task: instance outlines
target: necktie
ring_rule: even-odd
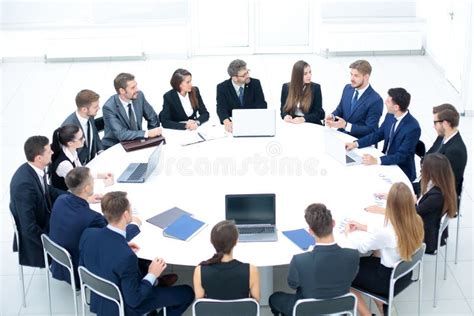
[[[354,111],[356,103],[357,103],[359,93],[358,89],[357,91],[356,89],[353,97],[351,101],[351,114]]]
[[[87,133],[86,139],[88,150],[88,161],[90,161],[92,157],[91,152],[92,154],[92,127],[90,126],[91,122],[89,120],[87,123],[87,128],[86,135]]]
[[[395,127],[395,126],[397,122],[397,120],[394,120],[396,121],[392,124],[389,135],[388,144],[386,152],[387,155],[389,150],[389,149],[391,145],[393,136],[394,135]]]
[[[128,105],[128,114],[129,118],[130,126],[132,130],[137,130],[137,126],[134,114],[132,110],[132,105],[130,102]]]
[[[244,95],[243,91],[244,91],[243,87],[240,87],[239,90],[239,97],[238,95],[240,102],[240,103],[243,108],[244,104]]]
[[[52,207],[52,203],[50,194],[47,179],[47,172],[44,172],[43,179],[44,196],[45,196],[47,202],[48,208],[49,212],[50,211]]]

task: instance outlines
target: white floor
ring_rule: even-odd
[[[53,131],[67,115],[75,110],[74,97],[80,89],[89,88],[101,94],[101,104],[114,93],[113,78],[120,72],[129,72],[135,74],[139,87],[158,113],[161,109],[163,93],[170,89],[169,80],[175,68],[186,68],[194,74],[193,83],[199,87],[205,103],[211,114],[211,119],[216,120],[215,109],[215,85],[227,78],[226,67],[235,56],[214,56],[188,59],[169,59],[123,62],[87,62],[45,64],[41,61],[33,62],[15,62],[0,64],[1,74],[1,146],[0,263],[0,315],[47,315],[48,309],[44,270],[25,268],[25,279],[27,294],[27,308],[21,306],[20,286],[16,255],[11,252],[12,230],[8,208],[9,196],[8,189],[11,175],[24,160],[23,143],[31,135],[44,135],[51,137]],[[422,140],[430,147],[436,135],[433,127],[431,110],[432,106],[448,102],[460,107],[460,97],[428,58],[423,56],[368,56],[373,68],[371,83],[384,99],[390,87],[405,87],[412,95],[411,112],[420,122],[422,129]],[[465,185],[462,203],[462,216],[460,228],[460,247],[459,262],[454,265],[454,246],[456,223],[450,224],[450,231],[447,280],[443,280],[440,272],[438,285],[439,293],[438,308],[432,309],[434,258],[428,256],[424,265],[424,277],[422,315],[474,315],[473,244],[473,201],[472,160],[469,160],[465,175]],[[282,82],[289,81],[292,64],[300,58],[312,64],[313,80],[322,86],[324,110],[331,112],[338,103],[342,89],[349,79],[348,65],[359,57],[334,57],[326,59],[313,55],[260,55],[243,57],[252,71],[251,75],[261,80],[269,107],[278,107]],[[52,281],[53,313],[57,315],[74,314],[70,288],[61,282]],[[417,287],[413,286],[396,298],[395,309],[398,315],[409,315],[417,313]],[[461,133],[471,153],[473,117],[462,117],[460,125]],[[278,267],[274,270],[275,290],[287,289],[286,282],[287,267]],[[188,267],[174,267],[180,276],[180,282],[191,284],[192,270]],[[262,315],[270,315],[268,308],[263,308]]]

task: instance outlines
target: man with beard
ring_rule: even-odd
[[[373,89],[369,83],[369,79],[371,74],[372,68],[369,62],[365,60],[357,60],[350,65],[351,83],[346,85],[344,88],[340,102],[336,109],[333,113],[326,116],[326,125],[337,128],[341,131],[358,138],[362,137],[376,131],[378,127],[379,122],[383,109],[383,101],[379,94]]]
[[[249,70],[245,61],[239,59],[235,59],[229,65],[227,71],[231,78],[228,79],[217,85],[217,92],[216,96],[217,106],[217,111],[221,124],[224,124],[226,132],[232,132],[232,109],[249,109],[268,108],[259,79],[250,78]]]
[[[138,89],[137,84],[133,75],[128,73],[121,73],[114,79],[114,86],[117,94],[109,98],[104,105],[103,110],[103,114],[105,127],[102,142],[106,149],[122,141],[156,137],[161,135],[161,130],[158,117],[154,109],[147,101],[143,93]],[[144,117],[148,123],[147,130],[142,130],[142,121]]]

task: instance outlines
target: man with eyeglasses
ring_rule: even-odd
[[[221,124],[224,124],[225,130],[228,132],[232,132],[232,109],[250,109],[267,108],[267,103],[265,99],[261,85],[259,80],[250,77],[249,70],[245,61],[239,59],[235,59],[229,65],[227,71],[230,77],[230,78],[217,85],[217,93],[216,97],[217,103],[217,111]]]

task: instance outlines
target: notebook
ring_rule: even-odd
[[[161,152],[162,144],[159,144],[153,151],[150,155],[147,163],[131,163],[120,176],[117,180],[117,182],[122,183],[143,183],[150,175],[154,170],[158,164]]]
[[[339,162],[344,165],[350,166],[351,165],[361,164],[362,158],[353,151],[345,151],[345,142],[336,135],[334,131],[325,131],[324,135],[325,139],[325,143],[326,153]]]
[[[309,247],[314,245],[316,241],[314,237],[315,236],[310,235],[309,232],[304,229],[297,229],[295,230],[283,231],[283,234],[300,248],[303,250],[307,250]]]
[[[241,194],[237,195],[225,195],[225,208],[226,220],[231,220],[235,221],[239,234],[239,241],[244,242],[256,242],[277,241],[276,223],[275,194]]]
[[[183,215],[187,215],[192,216],[192,214],[185,211],[177,207],[174,207],[170,209],[150,218],[146,220],[148,222],[163,229],[167,227],[176,220]]]
[[[163,234],[164,236],[174,238],[185,241],[189,240],[197,234],[203,229],[207,226],[207,224],[188,215],[184,214],[164,229]]]
[[[234,137],[270,137],[275,136],[275,130],[276,118],[275,109],[234,109],[232,112],[233,134]]]

